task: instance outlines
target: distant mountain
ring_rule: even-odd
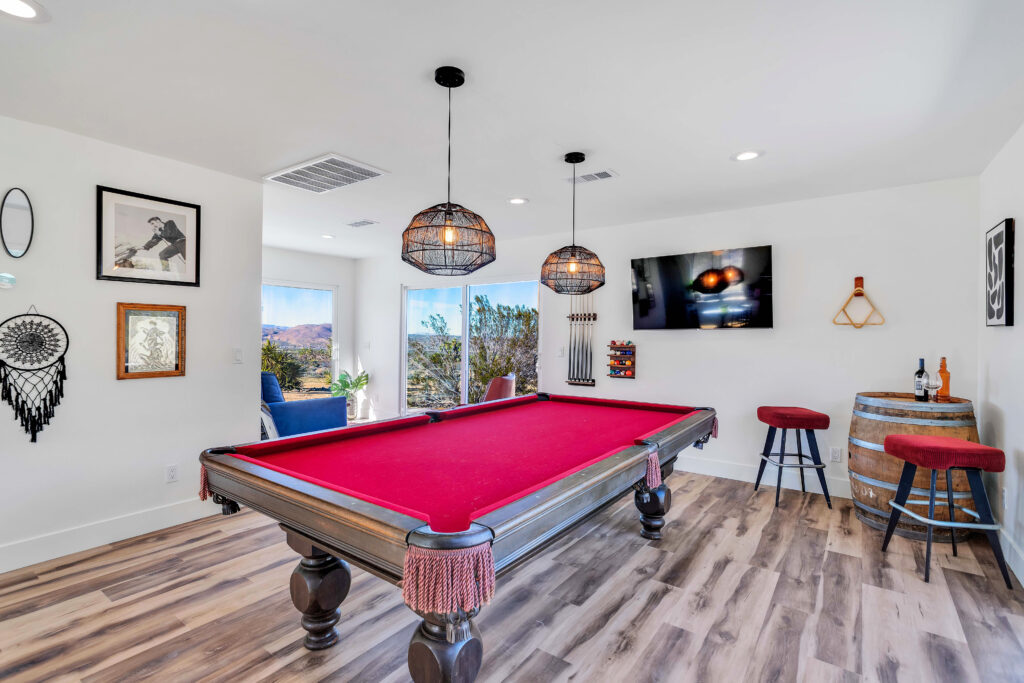
[[[285,348],[305,348],[326,347],[331,338],[332,332],[332,325],[328,323],[321,324],[307,324],[288,327],[283,326],[267,325],[262,325],[262,341],[271,341]]]

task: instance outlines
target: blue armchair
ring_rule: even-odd
[[[322,430],[347,426],[347,406],[345,397],[332,397],[299,401],[285,402],[279,383],[275,375],[270,372],[261,372],[262,399],[269,410],[277,435],[282,437]]]

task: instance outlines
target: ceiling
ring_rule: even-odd
[[[578,227],[587,228],[977,174],[1024,119],[1024,4],[1013,0],[873,0],[855,3],[792,0],[788,2],[680,0],[518,0],[514,2],[391,0],[384,2],[209,0],[142,3],[135,0],[40,0],[53,19],[41,25],[0,19],[0,112],[252,179],[331,151],[388,171],[388,175],[319,196],[275,184],[266,186],[264,240],[269,245],[359,257],[396,250],[403,229],[414,212],[445,199],[445,91],[432,82],[433,67],[450,63],[466,69],[468,82],[454,93],[453,200],[484,215],[499,239],[550,233],[553,247],[567,240],[570,205],[563,153],[580,149],[589,155],[580,172],[613,169],[619,177],[579,187]],[[767,152],[754,162],[732,162],[730,155],[749,148]],[[380,223],[351,229],[345,224],[366,217]],[[531,198],[525,207],[506,204],[513,195]]]

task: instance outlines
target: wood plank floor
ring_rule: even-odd
[[[972,541],[954,558],[946,545],[938,545],[930,584],[921,581],[924,544],[896,537],[888,554],[880,553],[881,535],[856,521],[849,500],[839,500],[830,512],[820,496],[785,490],[777,510],[771,486],[754,493],[751,484],[678,472],[669,479],[675,494],[663,542],[644,541],[629,497],[582,524],[547,551],[500,581],[495,602],[478,619],[486,647],[481,681],[1024,681],[1024,589],[1006,590],[984,541]],[[288,576],[297,561],[274,522],[254,512],[226,518],[217,516],[0,575],[0,679],[14,681],[72,680],[241,681],[324,680],[343,681],[407,681],[406,647],[417,618],[403,605],[398,589],[357,569],[339,627],[343,640],[331,650],[312,654],[301,647],[302,631],[287,592]]]

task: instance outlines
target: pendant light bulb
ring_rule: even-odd
[[[458,230],[453,226],[452,215],[450,214],[446,214],[443,233],[443,241],[449,245],[456,243],[458,239]]]
[[[574,273],[578,272],[579,268],[578,264],[574,259],[568,263],[567,268],[569,273]]]

